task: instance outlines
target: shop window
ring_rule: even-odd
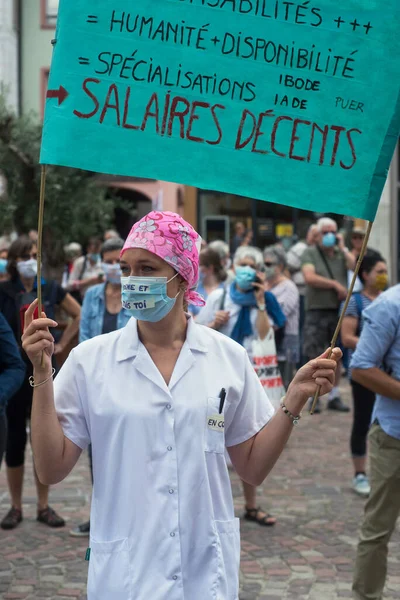
[[[56,27],[57,16],[58,14],[59,0],[41,0],[41,27],[45,29],[52,29]]]

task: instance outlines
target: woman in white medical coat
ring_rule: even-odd
[[[72,470],[84,448],[91,442],[93,451],[94,486],[92,502],[88,600],[237,600],[240,551],[239,521],[235,519],[229,477],[224,455],[225,445],[240,478],[259,486],[275,464],[307,399],[312,396],[318,383],[325,394],[332,388],[339,350],[334,353],[335,360],[315,359],[300,370],[288,390],[283,407],[275,416],[243,347],[215,331],[194,323],[184,309],[187,302],[202,305],[202,299],[193,291],[198,279],[198,250],[201,242],[193,228],[176,214],[152,212],[133,227],[121,255],[123,305],[133,316],[124,329],[86,341],[72,352],[53,384],[51,362],[55,342],[49,330],[56,322],[44,317],[33,321],[34,304],[27,310],[23,346],[34,365],[32,427],[32,442],[38,475],[43,483],[54,484],[64,479]]]

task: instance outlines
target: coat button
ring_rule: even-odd
[[[168,451],[172,451],[172,447],[170,446],[168,446],[167,449]]]
[[[172,406],[171,408],[171,404],[167,404],[166,406],[167,410],[171,410]]]
[[[173,577],[173,580],[177,580],[178,578],[177,574],[176,576],[175,574]]]
[[[172,494],[174,493],[174,489],[169,489],[169,493]]]
[[[175,537],[175,533],[173,532],[171,532],[170,535],[171,537]]]

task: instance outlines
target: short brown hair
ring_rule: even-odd
[[[209,267],[213,266],[214,273],[220,282],[226,281],[227,275],[222,265],[221,260],[219,253],[214,250],[210,248],[206,248],[200,252],[199,261],[200,266]]]

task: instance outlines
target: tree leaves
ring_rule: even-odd
[[[85,244],[89,237],[97,235],[102,237],[105,230],[113,226],[115,207],[120,206],[129,211],[130,207],[126,202],[107,196],[107,190],[97,183],[93,173],[85,171],[60,167],[48,167],[46,181],[46,202],[45,206],[43,246],[46,260],[50,266],[57,266],[63,262],[63,246],[72,241]],[[39,158],[42,128],[40,123],[32,114],[19,117],[8,111],[4,97],[0,96],[0,171],[7,179],[7,193],[5,198],[0,198],[0,233],[8,232],[14,229],[20,234],[37,228],[38,207],[40,184],[40,171]]]

